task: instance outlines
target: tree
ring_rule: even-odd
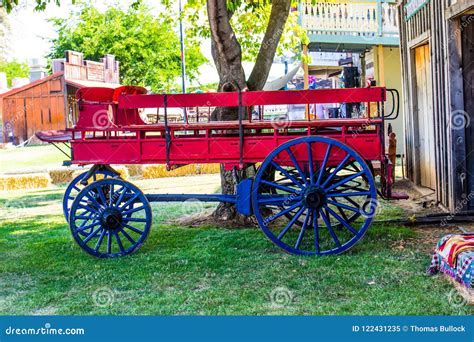
[[[209,34],[211,40],[212,54],[219,76],[220,81],[218,87],[218,91],[253,90],[261,90],[265,84],[282,36],[286,42],[281,48],[299,46],[295,40],[305,38],[304,32],[296,24],[294,15],[288,23],[292,0],[278,0],[258,2],[245,2],[238,0],[231,1],[225,0],[206,0],[204,6],[204,0],[190,0],[187,5],[196,11],[191,14],[197,20],[196,10],[204,7],[207,11],[209,31],[204,28],[196,27],[197,34],[205,35]],[[238,216],[235,206],[223,203],[218,206],[214,213],[215,219],[226,221],[232,220],[242,221],[243,217]],[[235,179],[233,171],[226,171],[221,165],[221,185],[223,194],[233,194],[235,190]],[[238,113],[236,108],[218,108],[212,115],[213,120],[238,120]],[[243,59],[254,60],[255,64],[251,73],[247,79],[242,66]],[[293,30],[297,33],[289,36],[282,33]]]
[[[9,43],[8,39],[10,31],[10,24],[8,19],[6,10],[0,6],[0,61],[5,60],[6,60],[8,49],[9,51]]]
[[[0,60],[0,72],[2,72],[6,73],[7,77],[8,86],[11,87],[12,83],[12,79],[18,77],[28,77],[29,75],[29,68],[27,63],[24,63],[16,61],[12,61],[8,62]]]
[[[60,4],[60,0],[35,0],[35,6],[36,10],[44,10],[48,4],[52,2],[59,6]],[[9,12],[15,7],[19,5],[19,0],[1,0],[0,7],[1,7],[5,8],[7,12]],[[73,4],[76,0],[72,0]]]
[[[300,44],[307,44],[308,39],[303,29],[297,25],[295,20],[296,16],[290,16],[290,10],[293,0],[250,1],[234,0],[189,0],[186,7],[191,10],[186,14],[193,24],[189,31],[196,36],[210,36],[213,57],[219,76],[220,81],[218,87],[218,91],[238,89],[260,90],[264,86],[277,50],[282,47],[280,43],[283,37],[283,47]],[[240,217],[236,214],[235,206],[223,204],[218,206],[214,214],[217,219],[228,220],[233,220]],[[233,172],[226,172],[221,166],[221,184],[223,193],[233,193],[235,188]],[[238,118],[237,111],[231,108],[224,108],[213,112],[213,119],[220,120],[234,120]],[[242,66],[242,62],[245,58],[255,60],[255,67],[247,79]],[[207,22],[204,26],[200,19],[203,10],[206,10]],[[170,7],[172,1],[167,0],[161,1]],[[294,30],[289,36],[282,33]],[[35,0],[39,3],[50,0]],[[1,0],[11,2],[17,0]]]
[[[53,45],[49,58],[63,58],[65,50],[74,50],[82,52],[87,59],[97,60],[105,54],[114,54],[120,62],[121,83],[128,84],[150,86],[153,91],[174,91],[177,87],[175,82],[181,71],[181,65],[179,39],[177,35],[171,28],[177,25],[170,16],[161,13],[158,18],[150,15],[147,7],[143,5],[131,7],[126,11],[116,8],[109,8],[104,13],[89,5],[81,5],[78,12],[74,13],[67,19],[52,19],[59,36],[52,41]],[[187,76],[191,79],[197,76],[198,67],[206,61],[200,50],[199,46],[187,42],[186,46]]]

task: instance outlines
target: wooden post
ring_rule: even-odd
[[[309,88],[309,67],[307,61],[309,57],[308,49],[308,45],[303,45],[303,60],[304,80],[304,88],[305,90]],[[306,105],[305,112],[306,119],[308,120],[310,119],[309,106],[310,105]]]
[[[378,73],[379,77],[378,84],[379,86],[384,87],[385,85],[385,74],[384,55],[384,49],[382,45],[378,45],[377,47],[378,63]]]

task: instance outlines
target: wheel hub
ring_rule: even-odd
[[[324,190],[322,188],[314,186],[311,186],[305,190],[303,197],[303,201],[306,206],[307,207],[311,209],[319,209],[326,204],[326,194]]]
[[[100,220],[102,226],[107,230],[114,230],[120,227],[121,227],[122,221],[122,215],[118,209],[112,208],[107,208],[101,213]]]

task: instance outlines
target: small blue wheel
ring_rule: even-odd
[[[65,218],[68,223],[69,221],[69,213],[73,202],[77,195],[85,186],[81,184],[81,180],[86,176],[87,172],[84,172],[79,175],[73,179],[66,189],[63,198],[63,213]],[[89,184],[96,181],[100,179],[118,177],[118,176],[111,172],[106,170],[100,170],[93,174],[91,178],[88,180]]]
[[[80,247],[93,256],[104,258],[124,256],[132,253],[140,247],[148,236],[151,227],[152,217],[151,207],[145,195],[133,184],[117,178],[101,179],[89,185],[79,192],[71,207],[69,224],[73,237]]]
[[[260,166],[253,183],[252,200],[255,216],[261,229],[274,244],[291,254],[304,255],[324,255],[341,253],[349,249],[362,238],[372,221],[376,211],[376,188],[371,170],[357,152],[340,141],[324,137],[309,136],[292,140],[283,144],[270,153]],[[274,180],[268,179],[268,175],[273,169],[275,173]]]

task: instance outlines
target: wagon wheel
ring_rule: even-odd
[[[263,176],[265,180],[273,181],[278,184],[281,185],[291,186],[292,182],[285,174],[280,171],[277,171],[276,168],[270,165],[265,172]],[[354,221],[361,216],[361,212],[352,212],[346,213],[341,207],[337,206],[336,207],[337,212],[349,223]],[[357,189],[360,185],[360,180],[351,180],[340,186],[350,189]],[[357,172],[361,171],[352,162],[340,169],[342,173],[344,171]],[[286,171],[297,180],[302,183],[303,181],[297,170],[286,169]],[[272,194],[278,194],[279,189],[269,186],[265,186],[262,190]],[[328,217],[329,222],[331,223],[333,228],[340,229],[344,227],[339,221],[331,222],[331,217]],[[327,185],[335,184],[341,180],[339,176],[334,176]],[[295,224],[301,227],[304,222],[304,217],[300,217],[296,220]],[[325,167],[324,171],[324,175],[330,174],[335,168]],[[290,221],[293,217],[293,213],[285,213],[284,216]],[[306,177],[310,177],[307,170],[302,170]],[[320,172],[317,165],[315,165],[315,171]],[[367,180],[363,180],[367,183]],[[282,206],[280,209],[284,209]]]
[[[354,245],[364,234],[369,227],[375,213],[376,203],[376,190],[374,180],[369,168],[363,159],[353,150],[345,144],[333,139],[322,137],[304,137],[287,142],[271,152],[261,165],[255,177],[252,193],[254,213],[261,229],[272,242],[289,253],[303,255],[321,255],[341,253]],[[286,183],[266,180],[264,176],[273,167],[287,177]],[[350,219],[355,212],[361,216]],[[291,218],[287,220],[280,220],[286,215]],[[336,229],[336,223],[340,225],[341,229]],[[268,191],[271,187],[278,191]],[[298,220],[303,221],[301,225],[297,224]]]
[[[97,181],[87,186],[78,194],[71,207],[70,220],[70,228],[75,241],[89,254],[99,257],[116,257],[131,254],[141,246],[149,234],[152,218],[151,207],[146,197],[137,187],[132,184],[117,178],[110,178]]]
[[[67,221],[69,221],[69,213],[73,202],[77,195],[85,186],[81,184],[81,180],[86,176],[87,172],[84,172],[79,175],[73,179],[66,189],[63,198],[63,214]],[[91,183],[101,179],[108,178],[119,177],[111,172],[107,170],[100,170],[95,173],[92,176],[87,182]]]

